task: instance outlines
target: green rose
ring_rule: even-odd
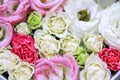
[[[41,13],[37,11],[33,11],[28,17],[28,20],[27,20],[29,28],[34,30],[35,29],[41,28],[42,17]]]
[[[81,47],[80,46],[76,52],[74,52],[74,55],[78,64],[80,67],[81,68],[84,66],[85,62],[89,56],[89,55],[85,49]]]

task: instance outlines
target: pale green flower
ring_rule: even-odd
[[[89,55],[85,49],[81,47],[79,47],[75,53],[74,51],[74,54],[72,55],[74,55],[77,62],[81,69],[84,65],[85,63],[85,62],[89,56]]]
[[[42,17],[41,13],[37,11],[33,11],[28,17],[28,20],[27,20],[29,28],[32,29],[36,29],[41,28]]]
[[[103,46],[103,39],[101,35],[97,34],[86,34],[83,40],[84,43],[88,50],[92,51],[93,52],[100,52],[98,51],[102,50]]]
[[[50,57],[54,56],[55,55],[59,52],[59,42],[60,41],[56,40],[57,39],[49,34],[45,34],[42,30],[37,30],[37,32],[36,30],[34,34],[35,42],[35,47],[39,50],[40,54],[40,55],[44,55],[44,56],[49,58]]]
[[[9,49],[5,48],[0,48],[0,74],[5,72],[6,71],[10,70],[11,69],[15,66],[16,66],[19,61],[18,57],[12,53],[11,52]]]
[[[60,46],[61,50],[62,50],[66,53],[72,53],[72,54],[78,49],[80,42],[80,40],[71,34],[67,34],[66,36],[60,39]]]
[[[57,36],[58,37],[64,37],[66,34],[68,30],[68,28],[70,25],[70,20],[68,16],[63,12],[61,12],[57,14],[55,13],[50,13],[45,16],[45,18],[43,18],[43,23],[42,21],[43,30],[46,32],[50,32],[48,33],[53,34]]]
[[[8,71],[9,75],[9,80],[30,80],[32,78],[34,71],[34,69],[32,65],[26,62],[20,62],[15,66],[14,67],[14,68]]]
[[[30,34],[31,32],[31,31],[28,27],[27,23],[26,22],[22,22],[18,24],[14,29],[14,31],[15,31],[21,34]]]
[[[109,69],[107,67],[106,63],[105,63],[97,56],[93,54],[91,54],[88,58],[85,63],[85,67],[80,73],[80,80],[110,80],[110,78],[111,74]]]

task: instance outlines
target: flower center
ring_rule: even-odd
[[[83,21],[88,22],[90,19],[90,13],[87,12],[87,10],[81,10],[83,11],[79,11],[77,15],[78,15],[78,19],[81,21]]]
[[[4,29],[0,27],[0,41],[2,41],[5,37],[5,30]]]
[[[1,5],[5,2],[3,0],[0,0],[0,5]]]
[[[48,3],[52,1],[53,0],[41,0],[42,3]]]

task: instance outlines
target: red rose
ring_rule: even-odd
[[[105,63],[106,61],[106,63],[108,66],[108,68],[114,71],[120,70],[120,51],[116,49],[112,48],[105,48],[99,52],[99,56]]]
[[[12,43],[13,49],[12,47],[12,52],[17,55],[18,55],[21,60],[22,58],[22,60],[30,63],[34,63],[38,58],[38,55],[36,50],[34,46],[34,40],[31,36],[27,35],[17,34],[19,33],[14,33]]]

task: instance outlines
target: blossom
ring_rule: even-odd
[[[74,58],[71,54],[66,54],[63,56],[58,55],[52,58],[48,59],[44,58],[45,59],[41,59],[37,61],[36,60],[35,67],[34,79],[37,80],[41,79],[42,80],[78,80],[78,75],[79,69],[77,64]]]
[[[111,75],[110,71],[107,67],[106,63],[102,62],[102,60],[99,60],[101,59],[97,56],[93,54],[91,54],[88,58],[86,62],[85,63],[85,69],[83,69],[80,73],[80,79],[83,80],[110,80],[110,75]]]
[[[83,38],[85,33],[95,33],[93,32],[97,31],[97,27],[99,22],[100,17],[99,19],[99,12],[98,5],[92,0],[80,0],[82,1],[76,0],[68,0],[65,5],[64,7],[65,11],[70,17],[74,22],[72,23],[70,29],[71,33],[75,35],[75,36],[79,38]]]
[[[120,50],[120,34],[119,36],[120,32],[120,14],[119,16],[120,12],[120,2],[119,1],[113,4],[109,7],[107,8],[102,12],[101,13],[101,20],[99,26],[99,31],[104,39],[106,44],[108,44],[110,46],[114,46],[112,47],[119,48]],[[114,14],[116,15],[113,15]]]
[[[77,62],[81,69],[82,67],[83,69],[85,62],[89,56],[89,55],[86,50],[82,47],[79,47],[73,54]]]
[[[91,52],[96,52],[96,53],[100,51],[101,49],[102,51],[103,45],[103,39],[101,35],[97,34],[86,34],[84,38],[83,37],[83,41],[88,50],[93,51]]]
[[[60,37],[64,37],[67,33],[68,32],[68,28],[70,25],[70,20],[68,16],[66,16],[68,15],[63,12],[61,12],[57,14],[55,13],[50,13],[46,15],[43,19],[42,25],[43,27],[43,29],[45,32],[49,32],[51,34],[57,35],[55,36],[62,38]]]
[[[65,0],[30,0],[31,4],[31,8],[34,10],[36,10],[40,12],[44,15],[45,15],[50,12],[59,12],[63,10],[63,5],[65,2]]]
[[[27,35],[17,34],[19,33],[14,33],[13,40],[12,38],[12,43],[13,49],[12,47],[12,52],[18,56],[19,56],[20,59],[27,62],[32,63],[33,63],[38,59],[38,55],[36,50],[34,46],[34,40],[31,36]]]
[[[102,0],[94,0],[100,7],[104,9],[105,8],[116,2],[116,0],[108,0],[110,1],[106,0],[108,1]]]
[[[5,72],[6,71],[10,70],[11,69],[15,66],[16,66],[19,61],[19,59],[16,55],[12,54],[10,50],[8,49],[10,48],[0,48],[0,74]]]
[[[12,24],[13,25],[15,25],[19,22],[23,21],[25,18],[27,14],[27,11],[30,6],[30,4],[29,0],[8,0],[6,1],[4,0],[4,2],[0,7],[0,12],[3,12],[1,13],[0,14],[0,19],[3,19],[1,20],[6,21]]]
[[[33,66],[30,64],[26,62],[20,62],[15,66],[14,67],[14,68],[8,71],[9,77],[8,76],[9,80],[30,80],[32,77],[34,70]]]
[[[0,20],[0,48],[5,47],[7,47],[10,43],[12,39],[13,33],[13,29],[10,23],[6,22]]]
[[[68,33],[66,36],[60,39],[60,49],[64,51],[66,53],[72,53],[73,54],[78,48],[80,43],[80,39],[79,39],[73,35]]]
[[[32,29],[36,29],[41,28],[42,17],[41,13],[37,11],[33,11],[28,17],[28,20],[27,20],[29,28]]]
[[[35,43],[35,47],[37,48],[40,53],[41,57],[43,54],[44,57],[48,57],[48,58],[53,56],[56,55],[59,51],[59,41],[54,37],[49,34],[47,34],[40,30],[36,30],[34,34]]]
[[[107,65],[109,69],[113,70],[114,71],[120,70],[120,51],[116,49],[112,48],[105,48],[99,52],[99,57],[105,62],[106,62]]]
[[[32,31],[28,28],[28,24],[26,22],[22,22],[18,24],[14,29],[15,32],[22,34],[30,34],[31,32]]]

